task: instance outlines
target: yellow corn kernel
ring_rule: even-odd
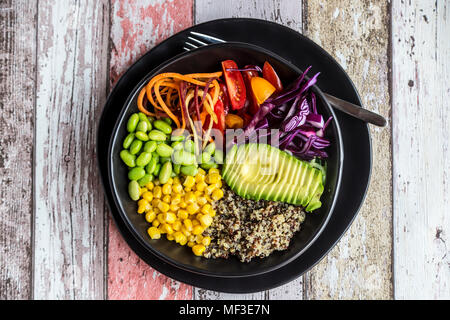
[[[216,168],[211,168],[208,170],[208,174],[220,174],[219,170]]]
[[[191,232],[193,229],[193,222],[189,219],[185,219],[184,218],[183,223],[187,231]]]
[[[202,196],[202,192],[200,191],[195,191],[194,194],[196,198],[197,200],[198,198],[198,197]]]
[[[146,206],[141,204],[141,205],[138,206],[137,213],[140,214],[144,213],[146,209]]]
[[[186,210],[182,209],[180,209],[179,211],[178,209],[177,216],[178,218],[183,220],[184,219],[188,218],[188,212]]]
[[[185,236],[183,236],[183,237],[178,243],[183,246],[186,245],[187,241],[187,237]]]
[[[164,215],[163,213],[160,213],[157,215],[157,219],[161,224],[165,222]]]
[[[213,191],[217,188],[215,184],[213,184],[209,185],[209,186],[205,188],[205,191],[206,195],[211,195]]]
[[[158,199],[154,198],[151,202],[152,207],[156,208],[158,205],[160,201],[160,199]]]
[[[171,199],[170,195],[164,195],[162,200],[166,203],[170,204],[171,200]]]
[[[149,204],[149,202],[145,199],[141,199],[137,202],[138,206],[143,205],[145,206]]]
[[[211,238],[209,236],[205,236],[204,238],[203,236],[202,243],[204,246],[209,246],[211,242]]]
[[[160,239],[161,235],[161,234],[158,228],[157,228],[153,226],[153,227],[148,228],[148,230],[147,231],[151,239]]]
[[[184,209],[185,208],[187,207],[187,203],[183,201],[182,201],[179,203],[179,207]]]
[[[199,244],[202,242],[203,238],[204,237],[200,234],[198,235],[196,235],[195,238],[195,242]]]
[[[203,244],[196,244],[198,245],[194,245],[192,248],[193,253],[197,256],[202,256],[202,255],[206,248]]]
[[[200,208],[197,203],[194,202],[194,203],[189,204],[186,209],[187,210],[189,214],[195,214],[199,209]]]
[[[206,198],[208,203],[212,203],[214,201],[209,195],[205,195],[205,199]]]
[[[165,212],[169,211],[170,207],[170,205],[166,203],[161,201],[160,203],[159,201],[158,208],[160,210],[162,211],[160,212]]]
[[[197,174],[195,177],[195,182],[198,183],[202,182],[205,178],[205,176],[203,175]]]
[[[188,237],[192,234],[191,233],[186,227],[187,226],[182,225],[180,231],[187,237]]]
[[[148,211],[145,216],[145,218],[147,222],[151,223],[155,220],[156,216],[156,215],[154,211]]]
[[[179,208],[179,206],[175,204],[170,204],[170,210],[174,212],[177,212]]]
[[[200,168],[198,168],[198,174],[202,175],[206,175],[206,173],[204,169]]]
[[[174,230],[175,231],[181,231],[182,226],[182,222],[179,220],[177,220],[172,223],[172,227]]]
[[[171,200],[171,204],[178,205],[181,201],[181,195],[179,194],[175,194],[177,195],[172,196]]]
[[[211,216],[209,215],[203,215],[199,220],[202,226],[206,228],[210,226],[211,225],[213,220]]]
[[[172,190],[173,192],[178,194],[182,193],[183,189],[183,186],[179,183],[174,183],[172,186]]]
[[[216,201],[222,198],[223,198],[224,194],[222,189],[216,189],[212,192],[211,197],[212,199]]]
[[[200,218],[204,215],[201,213],[199,213],[195,216],[196,220],[200,221]]]
[[[153,207],[153,212],[154,210],[155,214],[158,214],[162,212],[156,207]]]
[[[192,248],[196,243],[192,241],[188,241],[187,244],[187,246]]]
[[[192,223],[194,227],[198,225],[200,225],[200,223],[197,219],[193,219],[192,222]]]
[[[217,188],[222,188],[223,184],[221,179],[220,181],[215,184]]]
[[[216,211],[213,209],[210,210],[212,211],[208,214],[212,217],[216,216]]]
[[[207,183],[210,184],[214,184],[218,183],[221,179],[220,175],[218,174],[212,173],[214,174],[208,174],[206,180]]]
[[[148,191],[145,187],[143,188],[139,188],[139,195],[141,196],[144,192]]]
[[[197,198],[197,202],[199,206],[203,206],[203,205],[207,204],[207,201],[205,197],[203,196],[201,196]]]
[[[172,185],[168,183],[167,183],[163,185],[162,189],[162,193],[166,195],[168,195],[172,193]]]
[[[169,241],[173,241],[174,240],[174,236],[171,234],[167,234],[166,237]]]
[[[172,185],[174,180],[172,179],[174,178],[169,178],[167,182],[167,184]]]
[[[162,195],[162,188],[158,185],[156,186],[155,186],[153,190],[153,194],[154,198],[160,199]]]
[[[196,198],[194,194],[195,193],[189,192],[184,196],[184,201],[188,204],[194,203],[196,200]]]
[[[154,219],[152,223],[153,228],[154,227],[158,227],[160,225],[160,221],[158,219]]]
[[[188,241],[195,242],[196,236],[191,234],[192,235],[188,236]]]
[[[145,191],[142,195],[142,198],[149,202],[150,203],[153,199],[153,193],[148,191],[146,193]]]
[[[184,191],[187,193],[192,191],[192,188],[190,187],[186,187],[185,186]]]
[[[181,182],[178,176],[177,176],[173,178],[173,184],[181,184]]]
[[[172,227],[168,224],[167,223],[163,223],[161,228],[165,233],[169,234],[169,235],[174,233],[174,231]]]
[[[183,184],[184,186],[188,188],[192,188],[194,186],[195,182],[195,178],[191,176],[187,176]]]
[[[201,212],[204,214],[210,214],[212,209],[211,205],[209,204],[204,204],[201,209]]]
[[[145,187],[149,190],[153,190],[154,186],[153,182],[150,182],[146,184]]]
[[[201,235],[199,234],[203,233],[204,229],[200,224],[195,226],[194,225],[192,232],[192,234],[197,235]]]
[[[199,191],[203,192],[208,185],[203,181],[199,182],[196,186],[196,190]]]
[[[174,238],[177,243],[181,241],[181,240],[186,237],[181,233],[183,232],[177,231],[173,233]]]
[[[164,217],[165,222],[171,224],[175,222],[177,217],[176,216],[174,213],[170,212],[163,213]]]

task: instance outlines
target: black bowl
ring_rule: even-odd
[[[331,147],[327,150],[330,156],[327,161],[327,179],[324,192],[322,196],[322,207],[312,213],[308,214],[299,232],[294,235],[288,249],[284,251],[276,251],[264,259],[257,258],[248,263],[243,263],[234,257],[227,259],[207,259],[194,256],[189,247],[183,247],[171,241],[165,240],[151,240],[146,231],[149,226],[143,216],[136,213],[136,203],[129,198],[127,189],[128,183],[127,174],[128,170],[121,160],[119,154],[122,149],[122,142],[127,134],[126,125],[127,120],[131,114],[138,111],[136,104],[137,95],[143,87],[153,76],[165,72],[191,73],[206,72],[214,72],[221,69],[220,61],[230,59],[235,60],[239,66],[250,64],[262,65],[266,60],[274,67],[283,83],[290,83],[303,72],[282,58],[260,47],[243,43],[228,42],[204,47],[178,55],[151,71],[132,91],[115,125],[108,152],[109,160],[108,165],[109,181],[112,187],[114,200],[125,223],[130,231],[143,246],[164,261],[184,270],[206,275],[222,277],[239,277],[256,275],[271,271],[281,267],[298,257],[309,247],[320,234],[332,214],[339,189],[341,177],[343,156],[341,135],[339,125],[332,109],[317,86],[313,86],[312,90],[317,95],[317,110],[327,118],[332,115],[333,120],[327,130],[327,137],[331,142]]]

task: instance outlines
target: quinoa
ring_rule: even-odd
[[[231,255],[236,255],[241,262],[248,262],[255,257],[263,258],[269,255],[276,250],[286,250],[294,234],[298,231],[305,218],[305,213],[302,207],[279,202],[262,200],[256,201],[241,198],[227,187],[224,187],[224,197],[214,204],[214,209],[217,211],[212,224],[204,233],[205,237],[207,235],[211,237],[211,243],[204,252],[204,257],[209,258],[227,258]]]

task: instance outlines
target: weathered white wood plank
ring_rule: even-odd
[[[306,295],[308,299],[392,299],[391,247],[392,239],[392,213],[391,130],[389,125],[385,128],[370,127],[373,152],[372,176],[366,200],[358,216],[347,233],[325,259],[310,271],[305,278]],[[304,33],[335,57],[354,82],[361,96],[364,107],[381,114],[389,120],[390,112],[389,77],[389,44],[390,6],[388,1],[380,0],[365,1],[323,0],[305,1],[304,15],[306,19],[304,25]]]
[[[245,17],[258,18],[273,21],[290,27],[298,31],[302,31],[302,1],[288,1],[260,0],[234,0],[230,1],[216,0],[195,0],[195,22],[199,23],[215,19],[233,17]],[[242,295],[238,294],[227,294],[195,288],[194,299],[252,299],[256,300],[265,299],[301,299],[303,295],[303,281],[301,277],[281,287],[263,292]]]
[[[443,0],[431,1],[421,0],[419,1],[394,1],[392,5],[393,83],[393,171],[394,191],[394,269],[395,299],[450,299],[450,293],[450,154],[448,137],[450,126],[450,2]]]
[[[109,8],[107,0],[96,1],[51,0],[39,2],[38,15],[38,48],[35,155],[35,207],[34,299],[99,299],[104,297],[105,290],[104,283],[105,258],[104,245],[104,202],[102,189],[97,174],[95,147],[97,120],[106,97],[109,23]]]
[[[35,65],[36,1],[21,0],[17,1],[0,1],[0,300],[13,299],[27,299],[31,297],[31,255],[32,231],[33,185],[32,180],[34,111],[35,71]]]

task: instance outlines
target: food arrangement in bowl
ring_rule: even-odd
[[[331,143],[323,136],[333,117],[326,119],[317,111],[315,94],[309,89],[315,84],[318,74],[306,79],[307,70],[291,83],[283,83],[269,62],[265,61],[262,67],[255,65],[238,66],[239,61],[227,60],[216,62],[220,71],[209,73],[202,72],[190,74],[168,72],[155,75],[141,89],[136,102],[137,111],[129,116],[126,125],[127,135],[123,141],[120,157],[128,170],[128,195],[136,204],[136,211],[148,224],[147,232],[149,240],[172,241],[182,246],[190,247],[194,255],[209,258],[227,258],[231,255],[237,256],[241,262],[250,262],[254,257],[264,258],[274,251],[286,250],[292,237],[300,228],[307,215],[321,207],[321,198],[326,182],[326,150]]]

